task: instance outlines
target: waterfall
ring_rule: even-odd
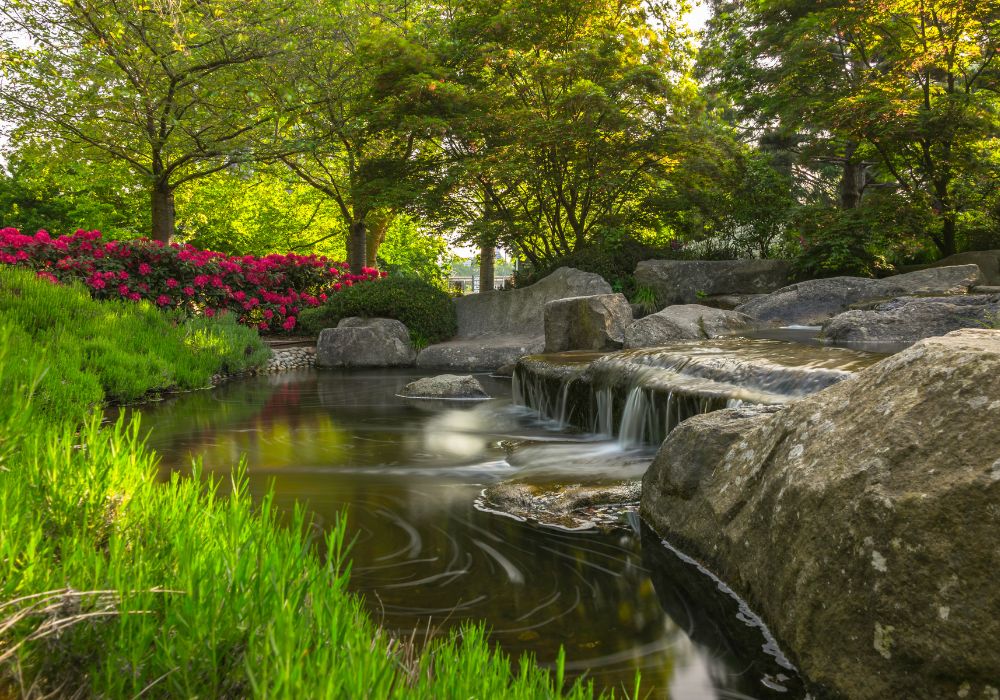
[[[615,352],[599,356],[569,353],[523,357],[515,369],[513,383],[515,401],[564,426],[573,426],[607,437],[617,436],[622,447],[629,448],[660,443],[673,428],[691,416],[747,403],[780,404],[830,386],[851,376],[856,371],[880,359],[877,355],[847,350],[799,345],[774,340],[726,339],[677,343],[666,347]]]

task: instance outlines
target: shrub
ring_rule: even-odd
[[[85,283],[94,299],[147,300],[161,308],[178,310],[189,316],[200,314],[210,317],[224,311],[232,312],[240,322],[264,330],[292,330],[302,309],[320,305],[328,295],[361,281],[367,281],[380,277],[377,270],[366,267],[361,275],[350,274],[346,264],[311,255],[230,256],[185,245],[163,243],[146,239],[102,242],[100,232],[79,230],[72,235],[53,238],[43,230],[30,237],[12,228],[0,229],[0,263],[24,266],[53,281],[78,281]]]
[[[378,281],[359,284],[331,296],[319,307],[305,310],[299,318],[302,330],[316,333],[325,328],[335,327],[341,319],[350,317],[385,318],[394,318],[405,324],[416,342],[431,343],[441,342],[454,336],[457,326],[454,306],[448,294],[426,282],[413,277],[394,276]]]
[[[38,277],[29,270],[0,266],[0,328],[8,334],[11,351],[8,372],[21,371],[20,378],[26,382],[35,357],[44,357],[48,365],[38,384],[35,399],[45,413],[61,417],[80,414],[106,400],[124,402],[137,400],[150,393],[173,388],[186,389],[205,387],[216,372],[237,372],[265,363],[270,354],[254,329],[242,326],[230,315],[187,320],[177,314],[173,319],[145,301],[138,303],[120,300],[94,301],[80,284],[60,285]]]

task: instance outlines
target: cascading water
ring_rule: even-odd
[[[522,358],[514,373],[514,401],[535,410],[542,416],[598,434],[617,437],[623,448],[660,443],[677,424],[695,415],[745,403],[780,404],[831,386],[881,358],[875,354],[832,348],[809,346],[767,339],[728,338],[719,340],[680,342],[664,347],[599,354],[568,353]]]

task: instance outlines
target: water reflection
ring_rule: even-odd
[[[560,646],[565,647],[569,674],[593,677],[599,687],[631,688],[636,669],[642,671],[643,689],[653,698],[769,697],[772,693],[763,682],[782,671],[761,649],[764,642],[758,630],[733,636],[728,627],[744,625],[732,609],[686,600],[680,609],[664,597],[664,584],[650,575],[651,560],[636,531],[570,533],[543,528],[476,510],[472,503],[485,486],[516,473],[558,474],[561,479],[584,476],[591,480],[641,472],[649,454],[623,453],[616,446],[587,437],[556,433],[509,404],[509,383],[480,377],[494,401],[429,409],[410,405],[394,396],[416,373],[394,371],[351,374],[302,372],[243,380],[210,391],[182,395],[143,410],[150,445],[162,455],[163,470],[185,470],[194,456],[202,457],[206,469],[224,475],[245,454],[253,492],[259,495],[273,486],[279,506],[307,503],[322,527],[346,507],[350,533],[354,536],[352,588],[364,596],[372,615],[400,635],[428,627],[445,630],[467,621],[486,621],[495,641],[515,657],[530,651],[544,664],[552,664]],[[695,570],[693,581],[701,580],[709,602],[718,597],[715,585]],[[735,652],[715,640],[716,628]]]

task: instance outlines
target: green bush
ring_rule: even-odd
[[[410,276],[396,275],[381,280],[361,283],[334,294],[320,307],[303,310],[299,318],[299,327],[306,332],[317,333],[325,328],[335,327],[341,319],[350,317],[383,318],[397,319],[406,325],[416,343],[421,344],[441,342],[453,337],[457,329],[456,315],[451,297],[443,291],[422,280]]]
[[[237,372],[265,363],[270,353],[254,330],[240,325],[232,317],[200,318],[187,321],[160,311],[147,302],[94,301],[83,287],[55,284],[24,269],[2,266],[0,270],[0,330],[6,330],[12,350],[8,373],[19,372],[25,382],[35,359],[43,358],[47,367],[36,388],[35,399],[41,411],[52,417],[76,417],[106,401],[126,402],[137,400],[159,390],[204,388],[216,372]]]

